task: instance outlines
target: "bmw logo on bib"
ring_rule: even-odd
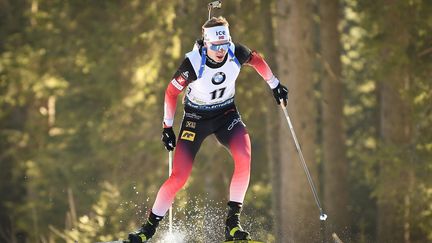
[[[212,82],[214,85],[218,85],[224,82],[226,78],[226,77],[225,73],[221,72],[217,72],[212,78]]]

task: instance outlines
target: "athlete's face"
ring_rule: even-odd
[[[205,43],[205,44],[207,48],[207,55],[213,60],[219,63],[223,61],[230,45],[230,42],[224,41],[215,41],[217,42],[213,42]]]

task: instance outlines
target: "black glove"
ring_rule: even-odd
[[[165,148],[170,151],[173,151],[175,146],[176,146],[176,137],[172,128],[173,127],[166,127],[168,128],[164,128],[162,133],[162,137],[161,139],[164,144]]]
[[[279,83],[277,87],[273,89],[272,89],[274,97],[275,97],[276,101],[280,106],[281,102],[280,100],[283,100],[284,106],[287,106],[288,94],[288,88],[284,86],[280,83]]]

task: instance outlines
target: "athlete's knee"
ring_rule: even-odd
[[[242,160],[250,160],[251,156],[251,146],[249,138],[247,135],[247,133],[244,133],[246,134],[240,137],[243,139],[236,139],[231,142],[230,147],[231,153],[235,156]]]
[[[173,171],[173,172],[169,178],[168,180],[170,184],[178,190],[182,188],[186,182],[189,177],[190,172],[189,174],[187,171]]]
[[[251,154],[250,150],[246,149],[244,149],[240,150],[237,154],[238,158],[239,156],[241,160],[246,162],[250,162],[251,158]]]
[[[230,149],[233,154],[238,157],[245,159],[250,159],[251,157],[251,149],[250,142],[249,142],[246,140],[241,143],[239,142],[235,144],[231,144],[231,148]]]

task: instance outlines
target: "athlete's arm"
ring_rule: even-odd
[[[260,75],[267,82],[271,89],[273,89],[277,87],[279,83],[278,79],[274,76],[272,71],[264,59],[260,56],[258,52],[254,51],[252,51],[248,48],[245,46],[241,44],[236,44],[235,52],[235,56],[237,57],[239,61],[242,65],[245,64],[253,67]]]
[[[249,60],[247,64],[253,67],[267,83],[270,87],[272,89],[276,88],[279,84],[279,80],[275,77],[272,71],[267,63],[264,59],[264,58],[260,56],[258,52],[254,51],[253,51]]]
[[[172,127],[174,119],[175,111],[176,111],[177,99],[178,96],[190,82],[194,81],[197,78],[194,70],[188,58],[185,58],[184,60],[174,75],[165,92],[164,109],[164,116],[163,123],[164,127]]]
[[[250,51],[250,49],[240,44],[236,44],[236,51],[235,55],[239,60],[242,65],[246,64],[253,67],[268,84],[272,90],[277,103],[280,104],[282,99],[285,106],[287,105],[288,93],[288,89],[283,85],[279,81],[274,75],[270,68],[264,59],[260,56],[258,52],[254,51]]]

